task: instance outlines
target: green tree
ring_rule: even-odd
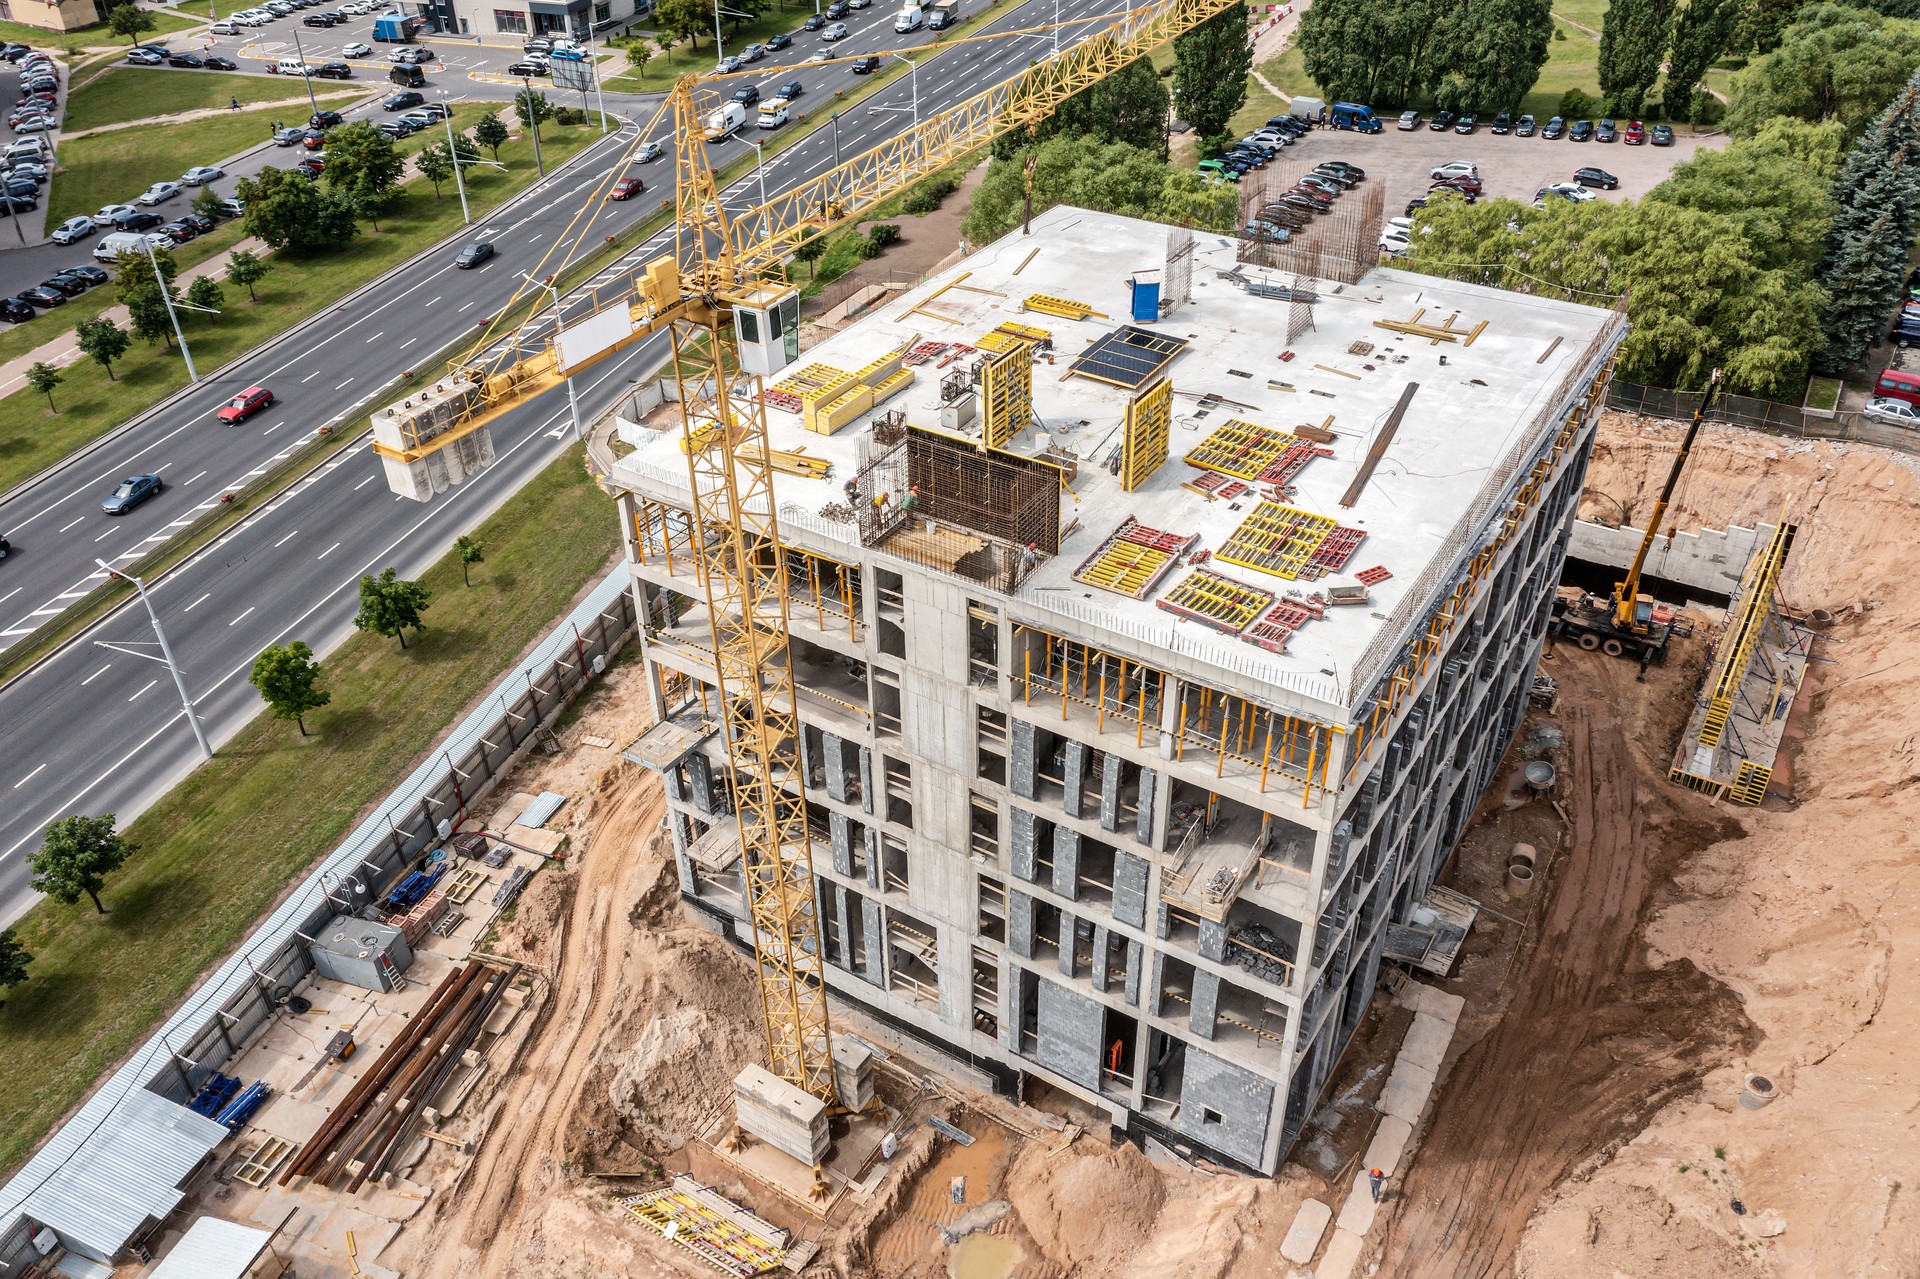
[[[991,147],[992,156],[1005,159],[1052,137],[1064,135],[1090,135],[1103,142],[1123,142],[1165,158],[1168,152],[1169,95],[1165,82],[1147,58],[1141,58],[1061,102],[1051,114],[1030,125],[1012,129],[996,138]]]
[[[455,550],[461,564],[463,576],[463,585],[470,587],[469,568],[484,561],[484,545],[479,539],[469,536],[463,535],[456,539]]]
[[[57,413],[52,394],[53,390],[65,380],[62,372],[54,366],[43,361],[36,361],[25,373],[26,382],[35,390],[45,394],[49,404],[50,411]]]
[[[193,198],[191,204],[193,211],[213,221],[221,221],[225,215],[223,198],[209,185],[203,185]]]
[[[148,343],[163,341],[171,348],[174,342],[174,332],[167,306],[168,298],[178,300],[179,295],[174,283],[179,266],[169,250],[155,250],[151,261],[145,252],[121,254],[117,257],[116,292],[118,300],[129,309],[131,334]],[[158,276],[153,272],[156,264],[160,270]]]
[[[415,164],[420,173],[433,183],[438,200],[441,196],[442,185],[454,176],[454,161],[447,148],[442,144],[435,143],[423,148],[415,157]]]
[[[216,320],[225,300],[223,289],[211,275],[203,275],[194,279],[188,287],[185,300],[189,306],[201,308],[203,312],[212,312],[208,320]]]
[[[1707,69],[1727,49],[1736,9],[1735,0],[1689,0],[1675,16],[1664,98],[1666,113],[1675,120],[1692,120],[1694,94]]]
[[[258,301],[253,287],[272,270],[272,263],[248,250],[236,249],[230,255],[226,273],[229,282],[248,289],[250,300]]]
[[[499,117],[498,112],[489,112],[476,122],[473,129],[473,136],[479,145],[487,147],[497,162],[500,147],[508,141],[510,134],[508,127]]]
[[[1442,35],[1454,6],[1450,0],[1317,0],[1301,15],[1298,38],[1307,75],[1333,100],[1350,100],[1400,108],[1430,91],[1448,67]]]
[[[1909,25],[1887,20],[1872,11],[1833,4],[1820,4],[1801,10],[1774,52],[1752,63],[1734,78],[1725,128],[1735,136],[1751,135],[1776,116],[1788,116],[1808,121],[1839,119],[1851,133],[1863,129],[1898,91],[1920,60],[1920,37]]]
[[[27,966],[33,961],[34,956],[26,951],[19,942],[13,929],[0,930],[0,993],[4,993],[28,980]],[[5,1007],[4,1001],[0,1001],[0,1009]]]
[[[809,265],[809,279],[814,278],[817,271],[817,262],[824,254],[827,246],[826,237],[816,234],[796,245],[793,251],[793,258]]]
[[[1033,189],[1036,212],[1061,202],[1108,212],[1223,231],[1233,228],[1238,195],[1231,185],[1209,182],[1196,173],[1167,164],[1149,152],[1120,143],[1103,143],[1089,136],[1061,136],[1050,139],[1029,152],[991,161],[961,230],[974,243],[983,243],[1019,226],[1023,213],[1026,157],[1034,158]]]
[[[303,737],[308,735],[304,725],[304,714],[330,704],[330,693],[315,687],[321,672],[320,664],[314,660],[310,647],[303,642],[295,641],[285,646],[270,646],[259,654],[252,666],[249,681],[261,695],[276,718],[295,720]]]
[[[1818,260],[1835,209],[1831,188],[1838,159],[1823,161],[1791,150],[1786,134],[1771,127],[1755,138],[1734,140],[1724,150],[1700,149],[1648,194],[1648,199],[1723,216],[1737,227],[1758,261],[1770,268],[1789,267],[1808,277]],[[1816,126],[1785,120],[1778,123],[1800,130],[1836,130],[1838,125]]]
[[[1673,0],[1610,0],[1603,21],[1597,71],[1607,113],[1631,117],[1641,114],[1646,93],[1659,76],[1664,52],[1668,46],[1672,20]]]
[[[1210,153],[1225,137],[1230,120],[1245,102],[1247,78],[1252,66],[1252,49],[1246,9],[1236,4],[1174,39],[1174,94],[1181,115],[1199,135],[1201,148]]]
[[[170,291],[178,272],[178,263],[169,249],[154,249],[151,260],[145,252],[119,254],[116,260],[116,297],[122,304],[130,304],[133,295],[141,290],[155,288],[154,266],[159,268],[159,278],[167,282]]]
[[[1447,9],[1438,43],[1445,69],[1435,90],[1437,103],[1460,110],[1515,110],[1537,81],[1554,32],[1549,0],[1472,0]]]
[[[100,914],[106,913],[99,897],[107,876],[121,868],[138,847],[118,833],[113,812],[94,818],[75,815],[53,821],[45,830],[42,846],[27,859],[34,889],[65,905],[75,905],[83,895],[91,899]]]
[[[692,49],[698,51],[700,34],[711,29],[712,15],[711,8],[696,0],[660,0],[654,11],[654,21],[657,29],[676,40],[685,39],[690,40]]]
[[[334,130],[327,143],[327,165],[324,176],[327,187],[350,202],[352,207],[377,225],[377,217],[391,203],[406,166],[406,159],[397,150],[393,139],[380,132],[368,121],[358,121]]]
[[[336,189],[323,190],[297,173],[270,167],[238,184],[239,197],[245,202],[244,228],[247,234],[259,239],[271,247],[311,253],[343,247],[358,231],[354,198]]]
[[[130,43],[137,43],[140,34],[154,30],[157,24],[154,16],[130,1],[115,5],[108,11],[108,26],[114,35],[130,39]]]
[[[1836,373],[1866,357],[1902,290],[1920,211],[1920,74],[1908,81],[1848,154],[1833,185],[1836,209],[1816,277],[1829,295],[1821,323],[1826,343],[1815,363],[1822,372]]]
[[[515,94],[515,111],[523,126],[532,127],[537,123],[545,123],[553,118],[555,110],[547,96],[542,91],[523,88]]]
[[[353,622],[357,628],[384,636],[398,638],[403,649],[408,648],[403,631],[410,626],[417,631],[425,628],[419,617],[431,603],[430,590],[417,581],[398,579],[395,568],[389,567],[379,577],[363,576],[359,586],[360,608]]]
[[[79,322],[75,329],[76,344],[81,351],[107,371],[111,380],[116,380],[112,368],[113,361],[122,357],[131,346],[132,337],[110,320],[97,317]]]

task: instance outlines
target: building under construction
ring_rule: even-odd
[[[755,566],[783,586],[799,732],[798,769],[779,779],[808,814],[823,970],[833,997],[1018,1089],[1037,1079],[1103,1108],[1132,1136],[1270,1173],[1298,1134],[1372,996],[1384,951],[1443,972],[1463,936],[1462,898],[1430,891],[1523,713],[1622,320],[1618,313],[1380,269],[1347,283],[1243,261],[1233,241],[1063,207],[970,256],[811,349],[760,388],[777,478],[780,563]],[[683,435],[675,422],[615,466],[657,724],[627,754],[664,775],[684,899],[744,945],[751,945],[742,858]]]

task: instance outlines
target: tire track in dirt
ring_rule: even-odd
[[[1655,1109],[1707,1069],[1703,1057],[1734,1051],[1751,1029],[1734,996],[1684,961],[1651,971],[1643,966],[1639,927],[1675,861],[1726,834],[1702,803],[1650,776],[1654,762],[1646,728],[1633,704],[1685,694],[1684,674],[1655,671],[1657,683],[1636,689],[1631,664],[1565,648],[1561,718],[1571,762],[1565,788],[1572,820],[1537,941],[1521,965],[1512,1003],[1495,1026],[1452,1065],[1427,1134],[1387,1224],[1381,1252],[1383,1274],[1478,1279],[1509,1274],[1523,1230],[1543,1195],[1580,1164],[1632,1137]],[[1681,811],[1695,807],[1703,820],[1689,820]]]
[[[453,1207],[434,1229],[440,1246],[432,1248],[423,1279],[501,1279],[522,1250],[513,1243],[522,1223],[517,1212],[529,1197],[554,1189],[561,1179],[565,1129],[596,1064],[593,1049],[607,1021],[618,974],[613,962],[624,948],[629,906],[658,875],[658,866],[635,853],[646,833],[658,824],[665,803],[655,778],[622,777],[610,782],[616,797],[608,808],[592,813],[594,837],[572,865],[577,876],[541,1025],[492,1109],[493,1121],[464,1177],[443,1196]],[[631,843],[618,835],[632,833]]]

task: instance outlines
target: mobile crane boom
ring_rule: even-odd
[[[1614,618],[1616,628],[1626,630],[1644,626],[1647,620],[1638,616],[1638,589],[1644,565],[1704,419],[1722,384],[1722,371],[1716,368],[1711,375],[1708,387],[1693,415],[1670,469],[1625,580],[1617,585]]]

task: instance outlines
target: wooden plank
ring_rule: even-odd
[[[1340,500],[1342,508],[1351,508],[1357,503],[1375,468],[1386,452],[1419,386],[1418,382],[1409,382],[1373,441],[1356,476]]]

